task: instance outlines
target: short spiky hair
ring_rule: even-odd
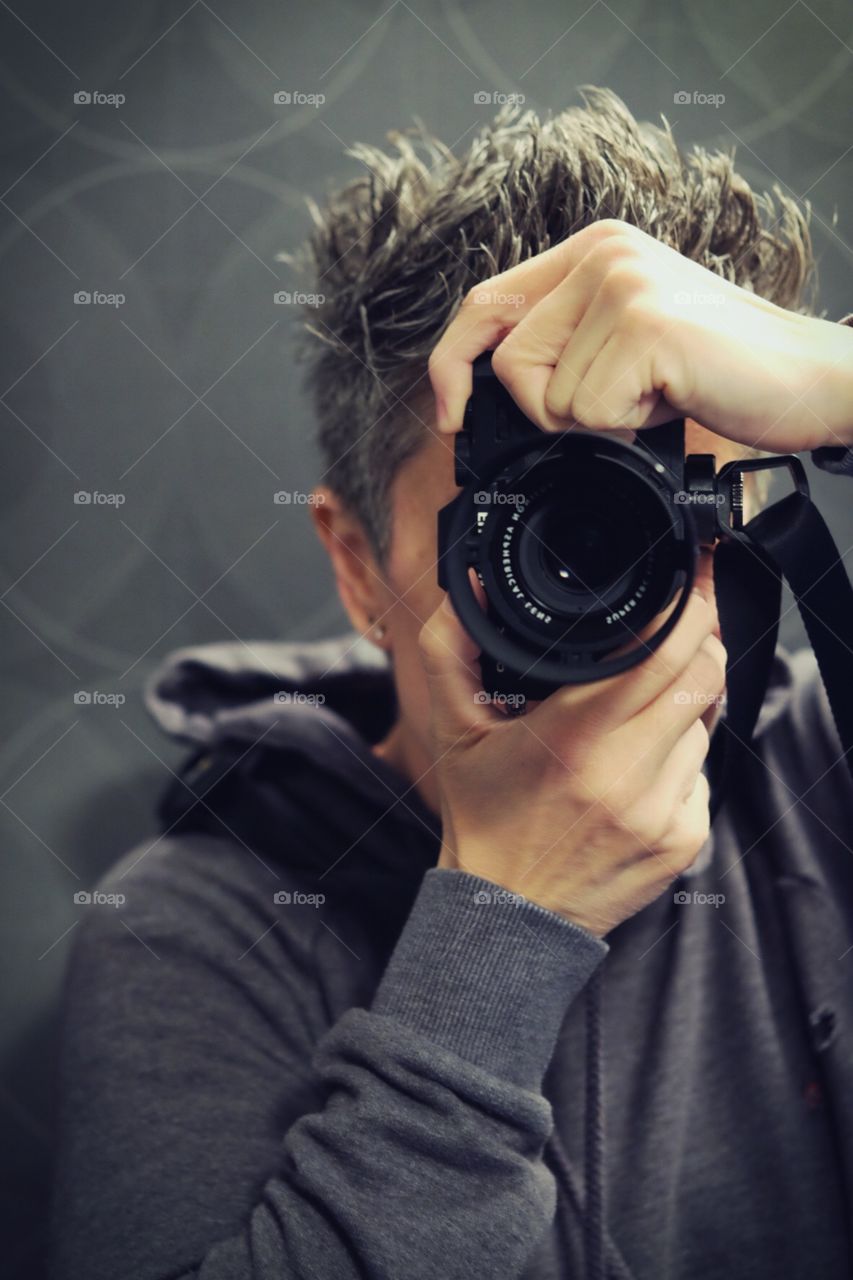
[[[315,228],[304,250],[311,264],[311,291],[323,297],[305,321],[302,338],[325,468],[324,479],[360,519],[382,564],[390,541],[389,488],[399,468],[424,443],[429,405],[428,356],[471,287],[537,254],[593,222],[612,217],[629,222],[721,276],[785,308],[813,313],[803,294],[816,277],[808,226],[810,214],[774,185],[773,196],[755,193],[733,167],[733,156],[695,146],[686,156],[678,149],[665,116],[662,127],[636,121],[621,99],[610,90],[585,85],[579,91],[585,103],[542,121],[533,111],[509,104],[479,130],[463,155],[457,156],[422,126],[387,135],[397,154],[359,143],[347,152],[365,164],[368,172],[331,196],[322,211],[309,200]],[[303,255],[281,255],[297,264]]]

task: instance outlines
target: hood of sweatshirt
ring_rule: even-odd
[[[147,683],[144,693],[145,706],[161,729],[170,736],[201,748],[206,756],[241,746],[248,749],[263,743],[264,749],[307,758],[324,771],[348,781],[368,754],[378,773],[359,778],[368,793],[386,797],[388,769],[368,749],[386,734],[396,715],[396,699],[388,661],[384,653],[353,631],[331,640],[308,642],[217,642],[182,648],[169,654]]]
[[[262,857],[349,904],[380,944],[392,945],[410,911],[424,873],[439,859],[441,823],[411,783],[370,749],[385,736],[396,718],[396,692],[386,655],[353,631],[331,640],[316,642],[225,642],[183,648],[169,655],[148,681],[144,693],[146,707],[163,731],[193,748],[158,809],[164,832],[204,833],[238,841]]]
[[[367,833],[357,841],[358,856],[344,859],[351,889],[364,877],[365,865],[385,880],[388,891],[401,890],[407,910],[421,876],[438,859],[441,823],[410,782],[370,750],[393,725],[397,710],[392,670],[386,655],[354,631],[330,639],[310,642],[219,642],[181,648],[169,654],[148,681],[144,692],[145,706],[164,732],[194,748],[175,784],[166,793],[159,812],[165,827],[236,835],[249,846],[282,857],[280,832],[297,830],[300,839],[289,839],[287,855],[301,870],[326,872],[336,839],[349,854],[354,830]],[[759,737],[784,706],[793,678],[790,655],[781,646],[776,652],[755,734]],[[687,875],[700,873],[713,855],[713,832]]]

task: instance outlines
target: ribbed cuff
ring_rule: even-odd
[[[374,998],[372,1011],[392,1017],[488,1071],[528,1089],[538,1089],[550,1061],[564,1015],[610,949],[607,943],[587,930],[487,880],[460,870],[432,868],[426,874],[415,902]]]

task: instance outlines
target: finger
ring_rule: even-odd
[[[595,400],[591,406],[592,412],[583,417],[576,416],[580,389],[584,387],[586,377],[594,362],[604,349],[614,330],[618,314],[610,283],[601,284],[600,271],[593,279],[589,274],[590,267],[595,265],[597,254],[591,254],[570,274],[565,283],[565,292],[582,290],[585,286],[589,301],[573,330],[567,336],[566,344],[548,382],[542,408],[548,419],[543,428],[548,430],[550,421],[559,422],[571,419],[591,428],[594,424]],[[555,296],[563,292],[562,288],[555,291]],[[611,275],[608,280],[620,279]]]
[[[694,852],[688,860],[679,857],[675,873],[680,874],[695,862],[696,858],[710,831],[710,785],[706,775],[700,771],[696,776],[693,788],[683,800],[676,799],[672,812],[672,821],[667,840],[673,849],[692,849]]]
[[[518,318],[513,319],[506,313],[508,308],[478,304],[473,302],[464,304],[444,335],[429,357],[428,372],[436,403],[436,426],[440,433],[458,432],[462,424],[465,407],[473,389],[472,363],[482,352],[496,347]]]
[[[479,662],[480,648],[459,621],[449,597],[445,595],[440,606],[425,622],[419,634],[419,651],[429,687],[431,723],[433,731],[441,743],[450,744],[472,730],[501,718],[484,698]],[[477,597],[482,602],[482,590]]]
[[[637,229],[603,219],[575,233],[559,244],[490,279],[470,292],[430,356],[428,371],[437,406],[437,424],[440,431],[455,432],[461,427],[466,403],[472,391],[471,364],[478,355],[499,345],[502,339],[519,325],[525,315],[559,284],[584,256],[601,241],[616,236],[637,236]],[[524,300],[520,306],[498,302],[476,303],[476,292],[489,293],[495,298],[521,296]]]
[[[627,672],[625,685],[616,692],[618,710],[626,720],[640,713],[664,691],[691,687],[688,670],[696,660],[698,651],[705,645],[715,646],[716,661],[724,667],[725,655],[722,645],[713,634],[717,619],[716,610],[698,593],[691,591],[689,600],[680,619],[668,637],[636,667]]]
[[[652,341],[644,338],[638,343],[636,335],[616,331],[607,341],[587,370],[583,384],[578,390],[571,409],[575,419],[589,430],[610,430],[618,426],[636,431],[668,422],[679,416],[667,400],[662,390],[654,386]]]
[[[659,647],[627,671],[587,687],[582,697],[602,730],[607,731],[625,724],[657,698],[684,672],[705,639],[712,632],[716,619],[716,611],[699,593],[692,591],[683,612],[676,625]],[[553,703],[554,713],[559,715],[561,701],[566,695],[559,689],[543,705],[543,710]],[[578,700],[570,697],[572,704]]]
[[[659,845],[653,858],[641,858],[638,873],[641,882],[659,881],[664,869],[671,880],[682,874],[693,864],[707,838],[710,828],[710,787],[706,776],[700,769],[677,791],[656,794],[653,801],[664,818],[669,814],[669,820],[664,839]]]
[[[492,368],[496,376],[526,417],[545,430],[563,430],[575,424],[570,414],[561,416],[551,411],[548,406],[550,384],[575,329],[582,321],[585,309],[590,301],[590,295],[580,292],[576,284],[570,290],[568,281],[564,281],[523,317],[492,354]]]
[[[540,424],[546,429],[570,420],[592,430],[609,430],[619,426],[637,430],[670,420],[677,415],[661,391],[653,386],[653,350],[662,336],[659,328],[653,330],[642,313],[626,313],[626,301],[641,293],[648,284],[648,276],[627,257],[612,267],[612,252],[605,245],[606,257],[597,252],[589,255],[565,282],[567,289],[586,290],[591,297],[571,334],[549,381],[540,413],[548,419]],[[585,277],[584,272],[597,261],[611,265],[603,281],[601,267]],[[549,299],[527,317],[532,325]]]
[[[726,652],[718,638],[712,633],[706,636],[682,675],[662,692],[660,696],[628,722],[629,738],[634,740],[638,751],[646,750],[653,765],[664,768],[667,757],[694,723],[702,722],[702,732],[707,735],[708,729],[705,720],[709,708],[714,706],[725,685],[726,671]]]
[[[695,789],[698,776],[706,759],[710,743],[709,735],[701,720],[696,719],[677,741],[665,761],[660,771],[657,785],[650,788],[650,797],[659,797],[663,812],[671,811],[676,805],[689,799]]]
[[[572,403],[578,386],[589,367],[612,335],[618,314],[610,285],[601,281],[614,259],[614,240],[599,242],[550,292],[527,311],[511,334],[507,336],[493,356],[493,369],[522,411],[543,430],[562,430],[574,424],[586,425],[572,415]]]
[[[661,332],[651,332],[649,317],[627,306],[650,287],[647,254],[638,262],[635,242],[625,235],[611,235],[593,247],[545,297],[531,307],[495,352],[492,363],[498,377],[525,414],[544,430],[563,430],[576,424],[591,429],[639,428],[677,416],[653,384],[653,351]]]
[[[716,599],[713,574],[713,561],[714,551],[707,547],[701,547],[698,553],[695,564],[695,575],[692,589],[700,593],[716,611]]]
[[[715,616],[714,631],[719,637],[719,626],[713,580],[713,551],[701,547],[695,559],[694,578],[690,589],[707,602]],[[632,633],[632,638],[607,653],[606,658],[610,659],[623,656],[643,646],[660,630],[677,606],[680,598],[680,593],[676,593],[668,605],[643,626]]]
[[[710,828],[710,788],[705,774],[700,771],[696,776],[692,789],[686,799],[677,799],[673,807],[671,796],[666,801],[671,815],[664,839],[653,850],[638,837],[637,851],[631,860],[633,867],[626,872],[626,891],[645,895],[650,890],[661,893],[664,876],[670,881],[682,874],[693,864],[707,838]]]
[[[720,639],[720,628],[713,577],[713,550],[704,547],[699,549],[694,564],[694,576],[690,591],[696,594],[707,603],[713,614],[712,632]],[[634,650],[640,645],[647,642],[660,630],[676,607],[681,596],[678,592],[666,607],[647,624],[638,630],[632,639],[611,652],[608,657],[621,656]]]

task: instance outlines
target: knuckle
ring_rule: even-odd
[[[694,646],[689,637],[684,635],[680,627],[676,627],[659,648],[652,653],[647,660],[655,675],[659,675],[664,672],[672,672],[674,678],[679,675],[687,668],[690,661]]]
[[[490,278],[472,286],[463,296],[461,306],[467,310],[475,306],[482,306],[488,302],[493,290],[493,280]]]
[[[685,614],[657,652],[660,656],[660,660],[665,666],[678,672],[686,671],[697,650],[696,629],[705,630],[710,624],[712,617],[712,607],[702,596],[694,592],[685,610]],[[695,627],[685,627],[688,609],[695,619]]]
[[[650,850],[654,850],[661,842],[666,832],[666,821],[662,818],[659,807],[645,797],[625,809],[625,824],[635,838]]]
[[[558,395],[556,389],[556,380],[553,376],[546,386],[544,397],[544,405],[547,412],[555,416],[561,416],[577,405],[565,393]]]
[[[427,364],[428,374],[431,382],[435,384],[436,378],[442,373],[442,366],[447,360],[450,353],[446,344],[443,339],[432,349],[428,357]]]
[[[513,346],[510,341],[510,335],[502,340],[494,350],[492,357],[492,369],[499,380],[505,383],[511,378],[514,366],[513,353]]]
[[[687,607],[698,617],[702,619],[703,624],[707,625],[710,621],[715,608],[710,598],[695,583],[691,588],[690,597]]]
[[[618,240],[629,242],[633,240],[637,229],[630,224],[616,218],[603,218],[592,224],[596,230],[596,238],[606,242],[614,242]]]
[[[710,833],[710,818],[708,812],[707,802],[705,799],[701,811],[697,812],[692,822],[691,833],[687,843],[689,861],[688,865],[692,865],[703,846],[706,842]]]
[[[419,630],[417,639],[419,652],[424,665],[429,670],[434,664],[437,655],[439,641],[434,628],[428,619]]]
[[[609,302],[623,302],[627,299],[633,299],[648,287],[649,279],[642,265],[633,260],[633,250],[630,257],[626,256],[625,251],[620,244],[618,254],[610,267],[601,287],[605,300]],[[637,303],[634,301],[634,309],[637,310]]]
[[[683,838],[675,848],[667,853],[667,862],[671,870],[678,876],[683,874],[689,870],[695,862],[704,840],[699,838],[698,832],[696,838]]]
[[[585,268],[591,268],[593,277],[600,280],[600,288],[606,291],[610,289],[610,281],[613,275],[618,273],[624,265],[628,268],[636,261],[637,248],[633,241],[623,234],[619,223],[613,223],[614,231],[600,231],[591,243],[583,260]],[[607,221],[595,224],[596,228],[608,227]]]
[[[492,369],[498,379],[505,389],[516,399],[520,396],[523,390],[523,385],[519,380],[519,374],[517,356],[517,346],[512,340],[512,333],[500,342],[494,350],[492,357]]]
[[[623,310],[622,323],[627,331],[642,333],[643,337],[651,340],[663,333],[670,323],[658,304],[649,294],[650,281],[646,276],[632,285],[626,286],[627,301]]]
[[[637,804],[637,785],[636,778],[631,769],[623,771],[614,778],[611,767],[609,780],[603,780],[598,790],[599,803],[624,819],[630,818],[632,823],[639,817],[643,816],[643,806]]]
[[[710,735],[707,726],[701,718],[697,718],[693,723],[691,730],[696,739],[696,749],[700,759],[704,760],[708,752],[710,745]]]
[[[618,407],[598,397],[586,386],[579,387],[570,407],[571,418],[597,429],[608,429],[622,425],[624,414]]]
[[[688,802],[681,806],[683,812],[679,815],[676,835],[672,845],[670,856],[680,871],[692,865],[710,833],[709,788],[704,774],[700,774],[693,794]]]
[[[712,634],[703,643],[697,651],[691,663],[691,675],[705,692],[715,692],[721,689],[725,682],[726,672],[726,655],[723,647]]]

